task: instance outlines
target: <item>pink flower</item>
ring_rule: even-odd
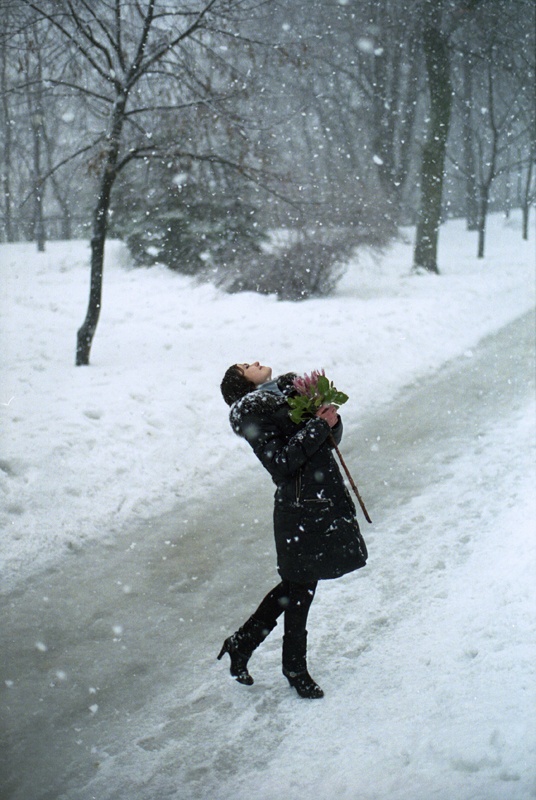
[[[314,396],[316,392],[318,380],[321,377],[325,377],[325,369],[311,371],[311,375],[306,374],[302,377],[297,376],[293,381],[294,388],[301,395],[305,395]]]

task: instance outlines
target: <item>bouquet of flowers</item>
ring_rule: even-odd
[[[349,399],[347,395],[337,390],[334,385],[325,375],[324,369],[312,371],[311,375],[306,374],[302,377],[296,377],[293,382],[294,387],[299,395],[286,399],[291,408],[290,417],[295,423],[299,423],[306,419],[313,417],[321,406],[328,405],[334,405],[337,409]]]
[[[287,401],[291,408],[289,415],[295,423],[300,423],[306,419],[313,418],[320,407],[326,405],[332,405],[338,408],[348,400],[348,395],[337,390],[333,383],[325,375],[325,370],[313,370],[310,376],[306,374],[302,377],[297,376],[293,381],[293,385],[298,394],[293,397],[288,397]],[[352,488],[358,500],[366,520],[371,523],[369,515],[356,485],[353,479],[332,435],[330,434],[331,445],[335,450]]]

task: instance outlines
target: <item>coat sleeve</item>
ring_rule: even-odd
[[[263,465],[268,471],[276,483],[294,474],[328,439],[331,429],[327,422],[319,418],[311,419],[290,438],[284,436],[274,422],[268,417],[249,415],[242,418],[240,425],[241,433],[248,442]]]
[[[339,445],[341,441],[343,433],[343,425],[342,420],[340,416],[338,416],[338,421],[336,425],[331,429],[331,433],[336,444]]]

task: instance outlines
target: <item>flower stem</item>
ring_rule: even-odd
[[[352,488],[356,494],[359,504],[367,522],[372,523],[366,508],[360,494],[358,489],[351,475],[339,449],[334,439],[332,434],[330,434],[330,438],[332,445],[335,450],[337,454]]]

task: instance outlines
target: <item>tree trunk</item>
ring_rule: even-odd
[[[77,333],[76,366],[89,365],[90,352],[93,339],[97,326],[100,314],[102,295],[102,287],[104,252],[106,233],[106,222],[109,206],[101,189],[98,205],[93,214],[93,233],[91,241],[91,270],[89,302],[85,320]]]
[[[62,240],[72,240],[72,223],[70,211],[66,209],[62,208]]]
[[[391,111],[387,98],[386,75],[386,63],[387,55],[385,51],[374,58],[373,101],[373,123],[374,129],[373,142],[374,154],[377,159],[377,169],[381,187],[389,203],[392,196],[393,150],[392,144],[393,140],[392,119],[389,112]]]
[[[99,319],[101,307],[104,253],[108,224],[108,216],[111,198],[111,193],[117,174],[117,166],[120,140],[124,117],[126,99],[123,95],[123,100],[115,106],[107,156],[103,170],[97,204],[93,213],[93,220],[91,246],[91,272],[89,301],[85,320],[77,333],[76,366],[89,366],[90,352],[92,343]]]
[[[484,258],[485,240],[485,232],[487,216],[487,212],[489,201],[489,185],[484,185],[480,187],[479,201],[478,224],[478,245],[477,258]]]
[[[421,201],[418,219],[413,269],[422,268],[430,272],[439,273],[437,262],[437,250],[441,213],[443,182],[446,145],[450,123],[452,96],[449,56],[446,37],[440,31],[440,21],[441,9],[439,4],[432,0],[428,4],[423,35],[423,44],[430,95],[430,120],[426,140],[423,147],[421,171]]]
[[[34,238],[36,242],[38,252],[45,252],[46,234],[44,221],[43,204],[43,195],[44,185],[40,179],[38,179],[35,184],[34,197]]]
[[[479,194],[478,246],[477,257],[484,258],[485,231],[491,186],[496,174],[496,167],[500,132],[495,119],[495,108],[493,88],[493,74],[490,62],[487,67],[488,95],[488,105],[487,109],[491,134],[489,138],[490,151],[482,150],[481,155]]]
[[[412,48],[413,52],[410,55],[410,68],[404,93],[405,99],[403,107],[400,128],[400,161],[396,176],[396,181],[400,187],[398,192],[400,209],[403,205],[403,198],[405,194],[413,156],[412,149],[417,109],[417,100],[419,88],[419,60],[416,48]]]
[[[61,210],[61,238],[64,240],[70,240],[72,236],[71,209],[68,199],[68,192],[62,184],[53,170],[54,159],[53,158],[53,144],[44,127],[43,129],[43,141],[45,148],[48,170],[50,174],[49,178],[53,195],[57,202]]]
[[[6,44],[5,39],[2,39],[1,52],[1,68],[0,87],[2,102],[2,124],[4,141],[3,152],[2,177],[2,186],[4,226],[5,238],[7,242],[11,242],[15,241],[12,217],[11,183],[12,163],[12,125],[10,109],[8,98],[9,96],[7,89],[7,63]]]
[[[413,22],[396,13],[392,18],[386,7],[376,4],[375,24],[385,37],[383,52],[375,53],[371,78],[373,90],[372,103],[373,136],[372,140],[379,181],[387,201],[392,208],[391,217],[399,222],[404,190],[408,175],[413,143],[413,129],[416,113],[420,54],[413,41],[415,33]],[[404,67],[409,66],[409,73]]]
[[[54,190],[54,194],[55,197],[61,210],[61,236],[62,240],[70,240],[72,237],[72,221],[70,207],[66,199],[59,192]],[[53,181],[52,184],[54,189],[55,189],[54,183],[57,185],[57,181]]]
[[[534,162],[534,147],[532,147],[530,154],[526,179],[524,193],[523,191],[522,206],[522,235],[524,240],[528,240],[529,236],[529,217],[531,202],[531,191]]]
[[[529,226],[529,215],[530,205],[523,205],[522,212],[522,237],[525,242],[529,238],[528,234]]]
[[[42,176],[42,147],[44,123],[42,88],[41,53],[38,51],[36,68],[37,84],[35,91],[35,107],[31,95],[28,93],[28,100],[33,138],[33,176],[34,206],[33,233],[39,253],[45,251],[46,234],[44,220],[43,198],[46,186]]]
[[[478,229],[478,210],[475,162],[473,146],[473,135],[471,123],[472,93],[472,81],[470,64],[464,56],[462,64],[463,88],[462,119],[464,162],[466,180],[465,189],[466,219],[467,230],[474,231]]]

